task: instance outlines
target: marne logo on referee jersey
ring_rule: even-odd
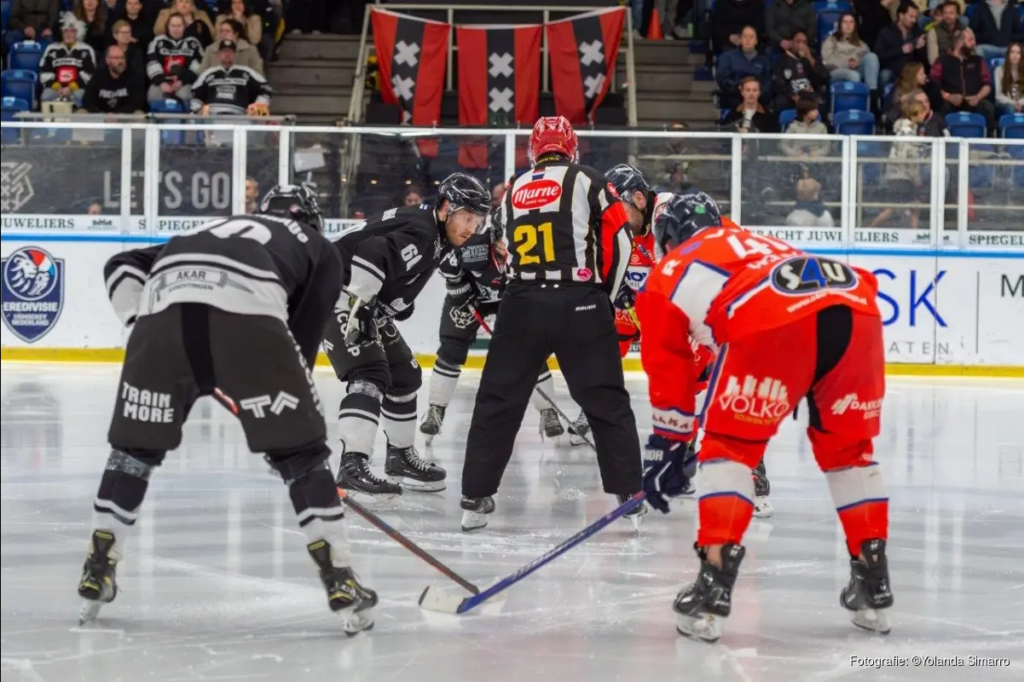
[[[514,191],[512,198],[512,203],[515,208],[522,210],[533,210],[557,201],[561,197],[562,191],[560,183],[552,179],[542,179],[533,181]]]

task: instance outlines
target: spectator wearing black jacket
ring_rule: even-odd
[[[716,72],[716,77],[719,88],[719,106],[724,109],[735,107],[740,101],[739,85],[748,77],[755,77],[761,85],[762,104],[771,104],[772,65],[770,58],[758,51],[758,38],[755,27],[747,26],[742,30],[740,47],[726,52],[719,57]]]
[[[86,88],[83,104],[84,109],[90,113],[99,114],[123,114],[144,113],[147,107],[145,78],[142,72],[128,69],[123,48],[113,44],[106,51],[106,68],[100,69],[96,72]]]
[[[109,41],[108,7],[102,0],[75,0],[73,14],[86,25],[86,32],[82,38],[93,50],[96,55],[102,54]]]
[[[874,51],[879,58],[881,70],[880,75],[880,85],[882,86],[893,81],[901,73],[905,64],[911,62],[927,63],[926,38],[918,23],[919,11],[917,7],[911,4],[905,4],[900,7],[897,14],[897,21],[881,30],[877,39]]]
[[[769,133],[778,132],[776,117],[766,111],[760,102],[762,95],[760,84],[756,77],[751,76],[743,79],[738,88],[741,99],[739,106],[730,110],[722,122],[722,127],[728,129],[751,133]]]
[[[990,130],[995,128],[995,106],[988,98],[992,91],[992,79],[986,60],[977,53],[975,36],[971,28],[966,28],[956,34],[954,49],[941,56],[932,67],[930,77],[939,87],[944,104],[943,109],[940,113],[944,115],[953,112],[969,112],[981,114],[985,118],[987,126]]]
[[[882,29],[893,24],[891,9],[892,11],[901,4],[901,0],[853,0],[853,4],[858,21],[858,33],[863,41],[870,46],[875,46]]]
[[[2,40],[3,56],[5,60],[12,45],[23,40],[34,40],[49,39],[53,37],[53,28],[56,26],[61,5],[61,0],[12,0],[9,22]]]
[[[126,20],[118,19],[111,28],[113,44],[121,48],[124,53],[128,70],[140,73],[146,73],[146,60],[144,44],[140,45],[132,34],[131,24]]]
[[[760,37],[765,36],[764,0],[717,0],[712,11],[710,50],[707,61],[708,67],[712,64],[714,57],[728,50],[741,47],[741,35],[745,26],[752,26]]]
[[[974,31],[978,44],[977,53],[985,59],[1004,57],[1010,43],[1024,41],[1021,18],[1012,0],[986,0],[979,2],[970,23],[970,28]]]
[[[788,109],[794,109],[801,98],[814,97],[820,102],[824,100],[830,78],[830,74],[822,62],[818,61],[809,47],[807,35],[800,30],[792,38],[792,49],[782,53],[773,66],[773,91],[776,114]]]
[[[112,14],[115,21],[122,20],[128,22],[135,43],[144,52],[154,36],[153,28],[157,14],[162,6],[161,0],[149,0],[148,4],[144,4],[142,0],[120,0]]]
[[[793,50],[793,38],[797,32],[803,32],[808,38],[809,43],[813,46],[818,45],[817,26],[817,16],[810,0],[776,0],[766,9],[766,27],[770,47],[777,51]]]

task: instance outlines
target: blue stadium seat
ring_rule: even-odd
[[[1001,137],[1012,139],[1024,139],[1024,113],[1016,113],[1002,116],[999,121],[999,126]]]
[[[24,70],[38,73],[43,53],[45,48],[42,43],[31,41],[24,41],[13,44],[9,53],[8,68],[12,70]]]
[[[835,115],[834,125],[836,134],[843,135],[860,135],[865,136],[874,134],[876,121],[873,114],[865,111],[844,111]]]
[[[818,44],[823,43],[825,39],[834,33],[843,14],[850,10],[846,8],[833,9],[835,8],[827,8],[818,11]],[[832,5],[838,3],[828,3]]]
[[[1005,57],[994,57],[987,60],[991,76],[994,77],[994,74],[997,67],[1004,65],[1005,61]]]
[[[38,77],[35,72],[20,70],[5,70],[0,75],[0,97],[11,97],[28,101],[33,108],[35,101],[35,95]]]
[[[969,19],[973,19],[974,14],[978,11],[979,4],[972,3],[967,5],[965,11],[965,16]]]
[[[852,12],[852,3],[842,0],[815,0],[814,5],[815,11],[819,14],[825,11]]]
[[[796,119],[797,113],[796,109],[787,109],[779,113],[779,122],[780,130],[784,132],[789,125]]]
[[[7,30],[8,25],[11,13],[11,2],[8,0],[3,0],[0,4],[0,30],[5,31]]]
[[[835,121],[835,115],[844,111],[868,111],[870,107],[870,89],[865,83],[842,81],[830,85],[832,105],[832,111],[831,120]]]
[[[151,102],[149,106],[150,112],[154,114],[185,114],[185,109],[181,102],[176,99],[163,99],[163,100]],[[162,130],[160,136],[162,145],[183,145],[185,142],[185,130]],[[157,123],[179,123],[182,121],[177,120],[159,119]]]
[[[23,99],[11,97],[3,97],[0,101],[0,121],[6,122],[14,120],[16,114],[21,112],[30,111],[31,108],[29,102]],[[0,128],[0,140],[4,144],[11,144],[16,143],[19,137],[20,130],[13,127],[8,126]]]
[[[950,113],[946,117],[946,125],[949,130],[952,137],[976,138],[982,138],[986,137],[986,122],[984,117],[980,114],[965,112]]]

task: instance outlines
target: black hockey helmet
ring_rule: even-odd
[[[627,164],[619,164],[606,172],[606,178],[623,202],[633,205],[633,193],[638,192],[646,194],[651,190],[650,186],[639,169]]]
[[[479,180],[465,173],[456,172],[448,176],[440,185],[438,197],[438,207],[442,200],[447,200],[452,213],[463,209],[484,217],[491,211],[491,194]]]
[[[675,195],[666,205],[657,218],[653,229],[658,259],[662,257],[673,248],[689,239],[701,229],[721,226],[721,213],[717,204],[707,193],[692,189],[690,193]]]
[[[274,215],[289,218],[322,234],[324,233],[324,220],[315,195],[313,191],[304,185],[283,185],[279,184],[270,189],[264,197],[259,208],[259,214]]]

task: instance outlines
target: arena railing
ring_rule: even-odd
[[[321,182],[320,188],[332,235],[342,232],[365,216],[396,204],[401,189],[416,184],[424,195],[449,172],[465,169],[459,164],[467,148],[483,151],[488,166],[468,171],[495,185],[523,168],[528,130],[301,127],[276,123],[239,125],[225,122],[124,123],[86,122],[75,116],[73,122],[19,121],[3,124],[3,233],[55,230],[131,236],[134,240],[161,239],[216,217],[245,212],[247,177],[263,191],[272,183],[324,178],[348,188],[356,203],[343,206]],[[767,135],[657,131],[580,131],[582,161],[603,170],[623,161],[637,164],[654,185],[671,191],[689,182],[709,191],[732,217],[745,226],[801,245],[826,250],[914,249],[936,250],[1010,249],[1024,252],[1024,140]],[[367,152],[349,175],[330,178],[339,171],[324,160],[323,140],[337,140],[337,149],[360,143]],[[820,186],[820,202],[803,202],[802,224],[795,224],[797,183],[810,177]],[[892,153],[896,145],[913,145],[916,154]],[[820,226],[821,210],[828,211],[833,226]],[[436,155],[424,156],[425,141]],[[201,131],[201,141],[185,137]],[[901,178],[916,177],[920,186]]]

